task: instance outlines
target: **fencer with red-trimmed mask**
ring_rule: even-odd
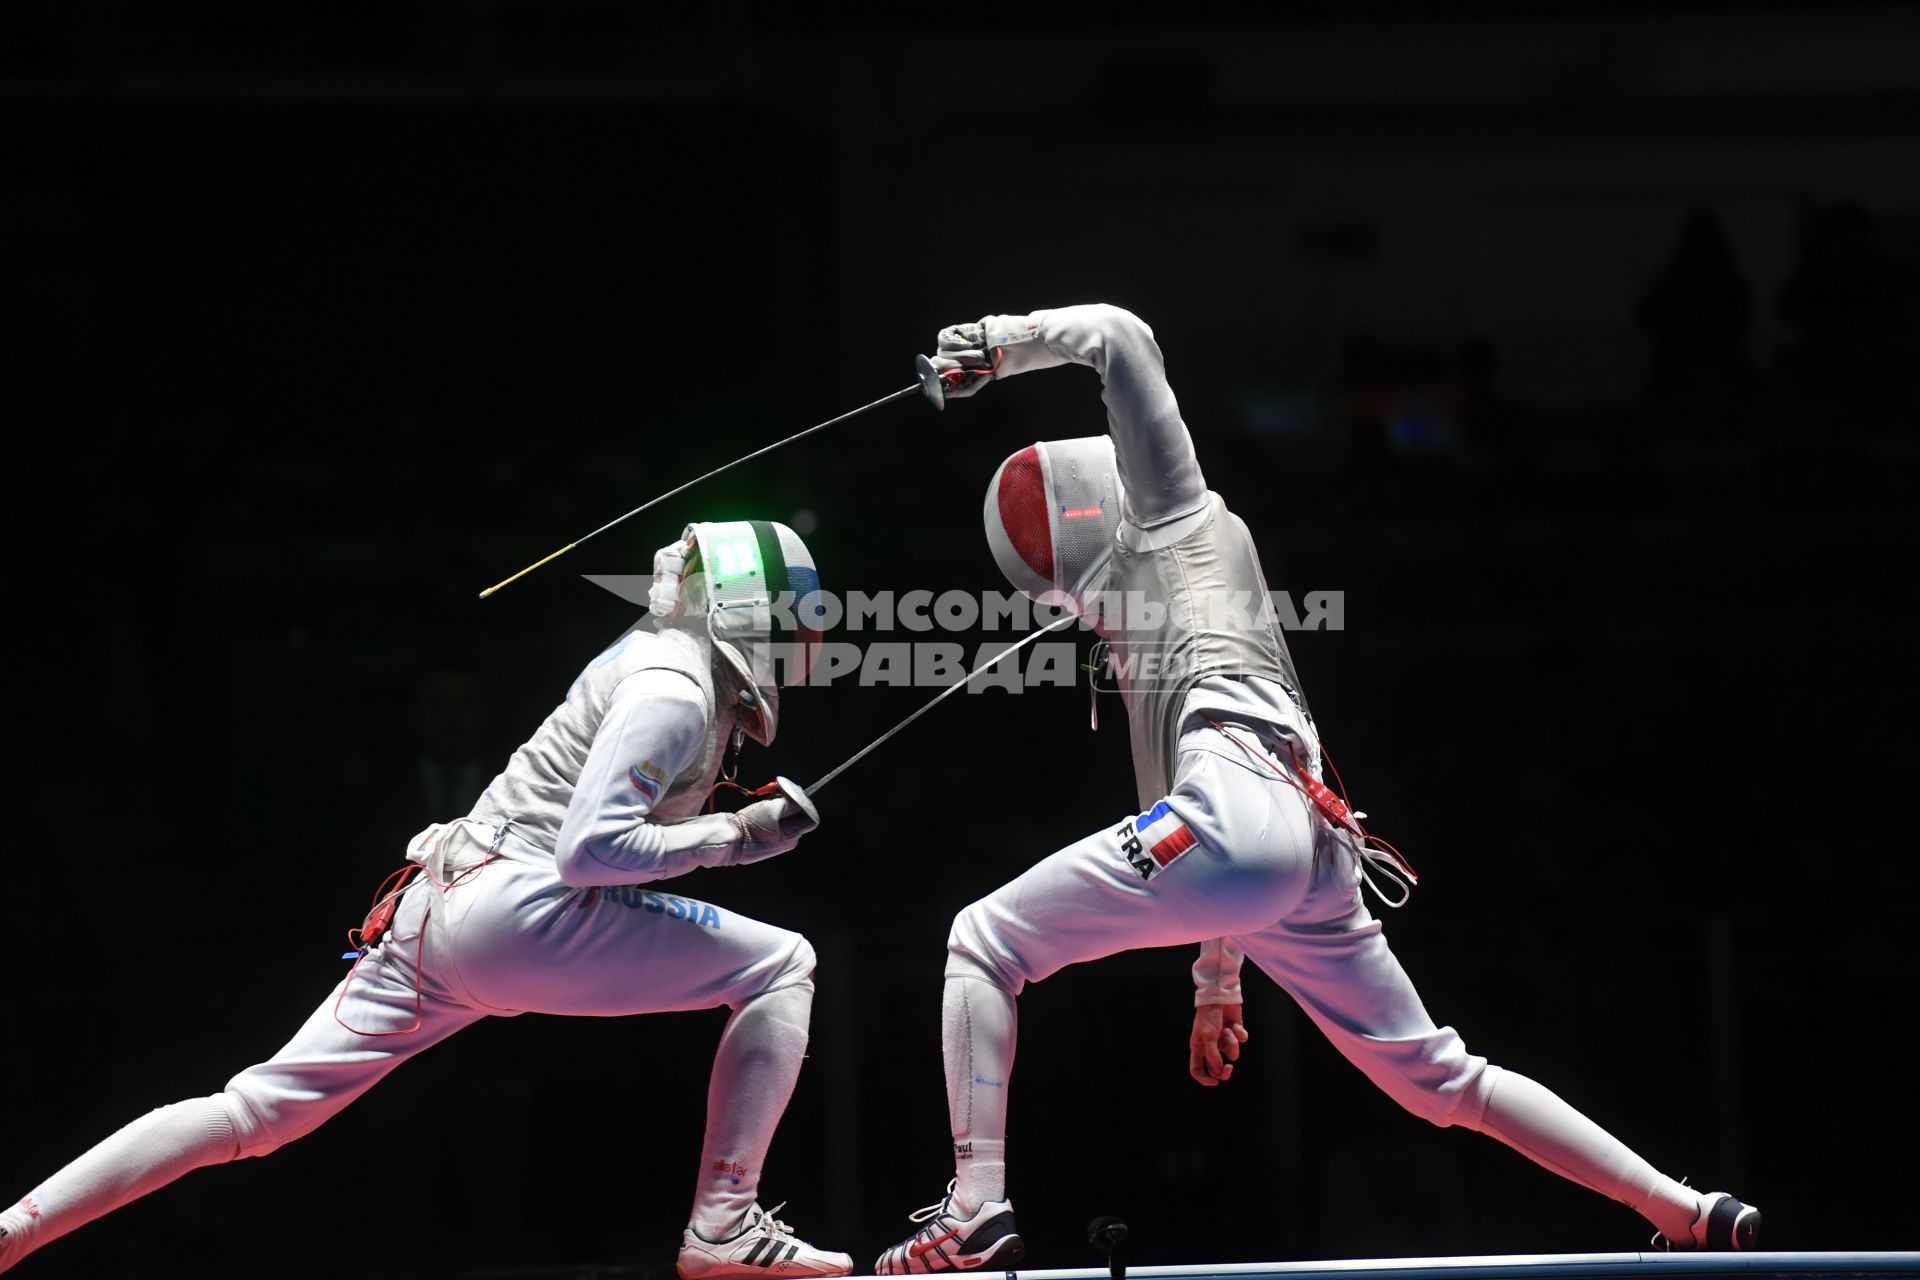
[[[1361,896],[1362,883],[1411,889],[1410,868],[1374,841],[1322,778],[1319,741],[1247,527],[1207,485],[1151,329],[1128,311],[1103,304],[987,318],[941,331],[933,365],[947,400],[968,397],[1001,378],[1062,365],[1090,366],[1101,379],[1108,435],[1040,443],[1009,456],[990,484],[984,511],[990,546],[1014,585],[1039,601],[1075,608],[1106,642],[1128,719],[1139,811],[1119,815],[959,913],[949,936],[942,1010],[943,1051],[957,1175],[945,1198],[912,1215],[917,1228],[875,1263],[880,1274],[1011,1267],[1024,1253],[1008,1192],[1007,1118],[1020,990],[1068,966],[1130,949],[1199,943],[1189,1073],[1206,1087],[1227,1082],[1246,1039],[1239,972],[1246,957],[1288,992],[1342,1054],[1405,1109],[1435,1124],[1486,1132],[1550,1170],[1640,1211],[1669,1248],[1752,1248],[1760,1215],[1726,1193],[1701,1193],[1666,1176],[1539,1083],[1471,1054],[1454,1028],[1434,1024]]]
[[[850,1256],[811,1247],[756,1200],[767,1149],[794,1087],[807,1047],[816,953],[803,936],[653,886],[699,867],[742,866],[789,850],[818,823],[810,801],[791,783],[733,813],[702,813],[727,758],[748,737],[770,743],[777,727],[780,684],[800,681],[819,646],[820,585],[811,555],[791,529],[768,521],[693,524],[657,555],[648,615],[587,664],[558,707],[507,763],[466,817],[433,826],[411,841],[405,857],[420,872],[371,914],[358,960],[282,1049],[211,1096],[164,1106],[123,1127],[0,1212],[0,1272],[46,1243],[199,1167],[265,1154],[316,1129],[409,1058],[484,1017],[539,1012],[598,1017],[731,1006],[712,1069],[696,1194],[677,1263],[684,1280],[745,1275],[808,1277],[849,1274]]]

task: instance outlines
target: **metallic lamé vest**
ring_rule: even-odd
[[[577,782],[616,687],[629,676],[648,669],[672,670],[686,676],[698,687],[710,729],[700,753],[670,783],[647,815],[650,822],[676,822],[699,813],[722,767],[726,746],[736,723],[736,702],[716,697],[711,641],[688,630],[642,621],[593,660],[572,685],[566,697],[528,741],[519,747],[473,808],[471,818],[495,825],[511,820],[515,834],[549,853],[553,851]]]
[[[1253,543],[1244,523],[1227,509],[1217,494],[1207,494],[1207,517],[1194,529],[1167,547],[1137,551],[1116,540],[1109,564],[1090,582],[1087,597],[1097,611],[1096,628],[1110,646],[1113,666],[1126,709],[1140,803],[1145,807],[1172,790],[1182,708],[1192,687],[1207,676],[1262,677],[1282,685],[1304,714],[1306,709],[1295,667],[1279,628]]]

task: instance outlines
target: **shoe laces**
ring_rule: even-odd
[[[949,1181],[946,1190],[946,1194],[941,1201],[914,1211],[908,1215],[911,1222],[918,1224],[927,1224],[949,1208],[957,1188],[957,1178]]]
[[[773,1235],[791,1240],[797,1239],[793,1228],[777,1219],[776,1214],[789,1203],[784,1201],[769,1210],[760,1210],[760,1216],[755,1225],[759,1229]]]

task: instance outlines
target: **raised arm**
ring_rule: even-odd
[[[1152,527],[1190,513],[1204,502],[1206,487],[1189,434],[1165,374],[1163,357],[1150,328],[1131,312],[1105,303],[1037,311],[1027,315],[989,316],[976,324],[954,326],[940,334],[936,366],[986,372],[997,378],[1068,363],[1090,366],[1099,374],[1125,496],[1127,519],[1140,527]],[[987,379],[982,378],[949,391],[949,396],[969,394]]]
[[[630,884],[674,877],[702,866],[739,865],[790,849],[810,824],[783,799],[759,801],[735,813],[702,814],[678,823],[656,823],[648,817],[655,802],[701,750],[709,730],[703,704],[691,682],[674,672],[656,670],[638,672],[618,685],[577,783],[554,853],[560,879],[573,886]]]

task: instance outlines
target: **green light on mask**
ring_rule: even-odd
[[[713,569],[722,580],[743,576],[758,576],[761,570],[760,555],[757,541],[750,532],[742,536],[732,536],[709,539],[707,549],[712,561]]]

